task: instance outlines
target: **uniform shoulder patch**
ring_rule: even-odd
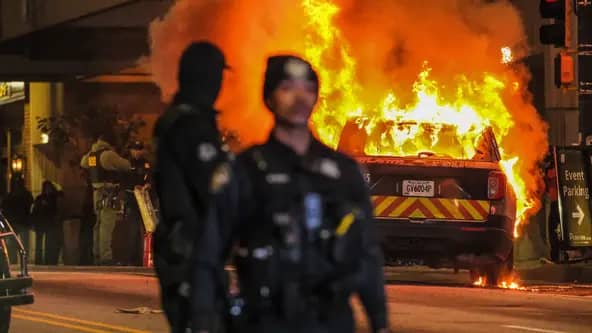
[[[97,165],[97,157],[95,156],[89,156],[88,159],[88,166],[91,167],[96,167]]]
[[[216,148],[213,143],[208,142],[204,142],[206,143],[200,143],[197,148],[197,153],[199,161],[208,162],[214,159],[218,153],[218,152]]]
[[[340,177],[341,175],[341,171],[338,164],[334,159],[326,158],[322,158],[320,162],[319,168],[319,172],[324,175],[330,178],[336,179]]]
[[[286,184],[291,181],[290,180],[290,175],[286,173],[270,173],[266,175],[266,181],[270,184]]]

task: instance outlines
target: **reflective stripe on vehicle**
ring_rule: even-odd
[[[440,219],[471,221],[482,221],[486,220],[490,210],[490,202],[483,200],[473,200],[455,199],[433,198],[403,197],[395,196],[372,196],[375,217],[392,218]]]

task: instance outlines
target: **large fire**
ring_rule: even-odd
[[[383,92],[384,98],[376,105],[363,105],[358,94],[363,88],[356,79],[356,62],[349,53],[350,47],[332,21],[339,12],[339,7],[329,0],[302,0],[310,29],[307,36],[305,55],[319,71],[322,83],[320,92],[321,102],[312,119],[313,127],[322,141],[335,148],[339,142],[341,131],[348,120],[361,117],[370,118],[365,124],[360,124],[370,134],[379,122],[391,121],[395,124],[410,123],[415,126],[394,127],[390,132],[371,137],[366,143],[365,152],[371,155],[402,156],[415,156],[419,153],[429,151],[459,159],[470,159],[474,156],[478,141],[486,128],[491,127],[501,144],[501,165],[517,197],[517,218],[515,237],[529,211],[536,207],[536,200],[523,181],[520,173],[528,172],[518,167],[519,156],[506,153],[503,147],[504,138],[508,135],[509,129],[515,125],[504,99],[504,94],[520,94],[520,83],[510,68],[497,74],[484,72],[478,81],[471,80],[461,74],[451,80],[446,90],[454,93],[446,95],[438,82],[429,78],[431,69],[426,62],[412,88],[414,96],[410,103],[403,104],[398,100],[395,92],[387,88]],[[329,52],[337,52],[343,65],[337,70],[325,62],[330,61]],[[512,59],[511,48],[501,47],[502,63],[510,63]],[[442,133],[443,125],[453,129],[454,141],[440,140],[449,135]],[[424,130],[426,125],[430,125],[428,131]]]
[[[513,61],[520,59],[520,47],[513,48],[525,39],[519,16],[509,2],[493,3],[477,0],[429,1],[429,7],[420,1],[346,0],[232,0],[224,1],[178,0],[164,20],[155,22],[151,28],[153,41],[151,62],[155,80],[161,87],[166,100],[176,88],[176,61],[185,46],[192,40],[207,38],[215,41],[224,49],[234,70],[228,77],[219,106],[223,110],[221,126],[238,131],[244,141],[253,142],[264,140],[271,121],[261,102],[261,78],[265,56],[280,52],[301,53],[318,70],[321,81],[319,102],[312,118],[312,129],[322,142],[336,148],[345,124],[354,118],[370,135],[365,147],[366,153],[376,155],[415,155],[426,151],[461,159],[472,159],[483,130],[492,128],[500,147],[501,165],[518,199],[516,236],[520,225],[540,205],[537,195],[540,177],[535,167],[546,151],[546,128],[533,107],[525,90],[528,78],[524,69]],[[385,122],[408,125],[381,132],[379,126]]]

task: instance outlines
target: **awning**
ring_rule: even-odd
[[[25,86],[24,82],[0,82],[0,105],[3,105],[25,99]]]

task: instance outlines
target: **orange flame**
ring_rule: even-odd
[[[475,281],[474,280],[473,285],[476,286],[481,287],[485,287],[487,282],[487,281],[486,277],[480,277]]]
[[[514,281],[503,281],[497,286],[502,289],[521,290],[526,290],[526,288],[521,286],[518,282]]]
[[[356,80],[357,63],[350,54],[350,46],[333,22],[340,9],[331,0],[302,0],[310,28],[307,45],[305,55],[319,71],[323,83],[320,90],[321,103],[312,118],[312,125],[321,140],[335,149],[339,141],[341,131],[346,122],[353,118],[363,116],[370,119],[364,127],[369,134],[379,122],[412,123],[417,125],[393,130],[389,133],[382,133],[365,144],[365,152],[371,155],[414,156],[423,151],[429,151],[454,158],[471,159],[474,155],[478,140],[485,129],[491,126],[501,145],[501,166],[517,197],[517,210],[515,236],[519,234],[519,227],[531,211],[537,206],[535,192],[530,190],[522,177],[528,170],[520,169],[519,156],[506,152],[504,144],[510,129],[516,125],[506,100],[515,96],[520,86],[518,76],[509,68],[500,68],[498,73],[482,73],[479,80],[470,80],[465,74],[459,74],[445,86],[430,78],[431,70],[424,61],[424,66],[413,86],[413,99],[404,105],[390,88],[384,89],[383,98],[377,105],[363,105],[360,92],[362,88]],[[443,124],[454,129],[454,141],[443,140]],[[512,61],[512,50],[505,46],[502,50],[504,65]],[[331,69],[333,60],[327,60],[331,54],[337,54],[342,66],[337,70]],[[429,131],[422,130],[423,123],[431,125]]]
[[[319,102],[311,121],[313,131],[327,145],[336,147],[344,125],[352,118],[363,117],[365,130],[371,133],[381,121],[415,122],[409,132],[395,131],[371,141],[365,148],[367,153],[382,155],[415,155],[422,150],[436,152],[456,158],[469,159],[475,154],[475,144],[484,128],[491,127],[501,149],[502,167],[518,199],[516,236],[522,222],[540,206],[537,193],[541,178],[535,167],[546,151],[546,126],[537,114],[526,91],[528,73],[516,62],[524,53],[519,44],[526,39],[518,13],[509,2],[491,2],[479,0],[433,1],[427,7],[419,1],[361,0],[235,0],[231,1],[177,0],[164,19],[155,21],[151,26],[152,50],[150,61],[155,81],[161,88],[164,99],[169,99],[176,88],[176,73],[179,57],[184,47],[194,39],[211,39],[223,48],[233,69],[227,78],[218,106],[222,110],[221,127],[238,131],[244,143],[252,143],[264,140],[272,122],[261,101],[262,73],[265,56],[282,52],[303,54],[318,70],[321,81]],[[450,136],[454,138],[455,144],[450,144]]]
[[[512,48],[506,46],[501,48],[502,58],[501,62],[504,64],[508,64],[512,62],[513,60]]]
[[[520,290],[526,290],[528,289],[522,286],[521,286],[519,282],[513,274],[512,275],[512,276],[505,277],[505,279],[496,286],[501,289]],[[473,282],[473,286],[480,287],[486,287],[488,282],[486,277],[484,276],[480,276],[477,280]]]

